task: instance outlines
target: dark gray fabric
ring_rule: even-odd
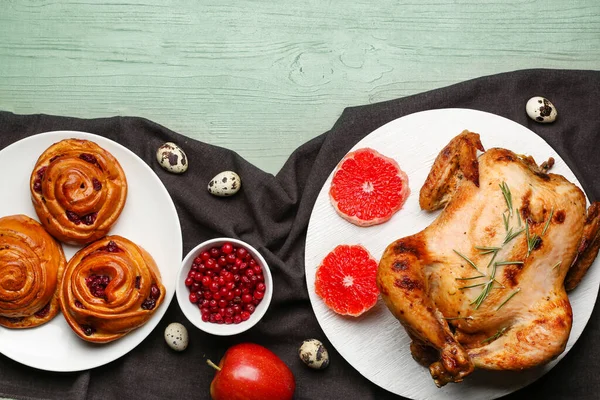
[[[126,146],[147,162],[165,184],[176,205],[183,232],[184,254],[202,240],[224,235],[239,238],[257,246],[272,268],[275,291],[271,307],[261,323],[245,334],[228,338],[212,337],[197,330],[186,321],[174,300],[154,332],[133,351],[110,364],[86,372],[61,374],[40,371],[23,366],[0,355],[0,395],[17,398],[84,399],[140,398],[151,399],[184,398],[209,398],[208,388],[214,372],[204,363],[206,358],[217,361],[229,346],[244,341],[256,342],[273,350],[293,369],[297,382],[296,399],[391,399],[396,397],[369,382],[344,361],[322,333],[310,306],[304,276],[304,242],[311,210],[321,186],[340,159],[356,142],[378,127],[401,116],[428,109],[458,107],[477,109],[501,115],[528,127],[552,145],[571,167],[592,200],[600,200],[600,113],[597,97],[600,92],[600,71],[526,70],[485,77],[410,97],[366,106],[346,109],[331,130],[297,149],[276,176],[262,172],[231,151],[189,139],[145,119],[120,117],[88,120],[42,115],[22,116],[0,111],[0,149],[26,136],[53,130],[81,130],[105,136]],[[578,342],[557,367],[533,384],[506,398],[596,399],[600,390],[600,330],[599,315],[597,306],[588,325]],[[154,159],[155,149],[166,140],[176,142],[184,148],[190,160],[190,170],[182,176],[168,174],[159,167]],[[332,360],[330,367],[321,373],[302,366],[296,352],[302,340],[310,337],[320,338],[328,345]],[[206,192],[206,183],[217,173],[225,169],[238,171],[244,183],[242,190],[232,198],[214,198]],[[527,99],[535,95],[546,96],[556,105],[560,115],[554,124],[542,125],[527,119],[524,108]],[[185,352],[175,354],[164,344],[162,334],[166,325],[176,320],[189,328],[191,344]]]

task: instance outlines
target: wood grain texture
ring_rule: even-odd
[[[597,69],[600,64],[600,2],[593,0],[566,2],[562,0],[445,0],[317,1],[176,1],[158,0],[66,1],[4,0],[0,14],[0,109],[21,113],[44,113],[85,117],[128,115],[147,117],[189,137],[234,150],[266,172],[276,173],[296,146],[329,129],[345,107],[376,102],[418,93],[475,77],[518,69],[542,67],[554,68]]]

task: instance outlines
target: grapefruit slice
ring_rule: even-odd
[[[379,293],[376,283],[376,276],[378,263],[362,245],[339,245],[325,257],[317,269],[315,283],[316,294],[322,298],[327,306],[337,313],[342,315],[359,316],[370,309],[376,304]]]
[[[403,206],[410,193],[407,174],[401,169],[396,161],[379,153],[375,150],[370,148],[362,148],[348,154],[342,159],[334,173],[329,193],[331,203],[339,215],[353,224],[360,226],[370,226],[386,222]]]

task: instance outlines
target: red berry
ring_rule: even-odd
[[[266,285],[263,283],[258,283],[256,286],[256,290],[259,291],[264,292],[266,289]]]
[[[251,315],[255,310],[255,306],[252,304],[248,304],[244,307],[245,311],[246,311],[250,313]]]
[[[195,282],[190,286],[190,291],[195,292],[196,292],[201,289],[201,285],[199,283]]]
[[[195,304],[196,303],[198,302],[198,297],[196,293],[190,293],[189,298],[190,302]]]
[[[240,248],[242,247],[238,248],[236,253],[239,258],[244,258],[248,253],[248,251],[244,248]]]
[[[209,286],[211,282],[211,278],[207,276],[203,276],[205,277],[202,277],[202,281],[201,282],[203,287],[209,287]]]
[[[222,299],[218,301],[218,306],[221,308],[225,308],[227,305],[227,301],[223,299]]]
[[[205,251],[201,253],[200,257],[202,261],[207,261],[210,257],[210,253],[206,251]]]
[[[240,316],[239,315],[235,315],[233,318],[233,320],[234,324],[238,324],[242,322],[242,320]]]
[[[185,286],[189,286],[188,287],[192,285],[194,281],[193,278],[189,277],[188,276],[185,280]]]
[[[215,313],[214,316],[215,321],[220,322],[218,321],[222,322],[222,318],[221,314],[217,313]]]
[[[217,307],[218,304],[216,300],[212,299],[214,300],[210,300],[209,302],[209,306],[210,308]]]
[[[213,293],[218,291],[219,290],[219,286],[218,283],[213,281],[213,282],[210,283],[209,286],[210,291],[213,292]]]
[[[232,324],[233,322],[233,318],[231,317],[225,317],[224,322],[225,320],[225,324]]]
[[[198,283],[202,282],[203,277],[204,278],[202,274],[200,273],[196,273],[193,279],[194,279],[195,282],[200,282]]]
[[[235,264],[236,260],[236,256],[232,253],[226,255],[225,258],[227,262],[227,264],[231,265]]]
[[[202,260],[200,256],[199,256],[195,258],[193,262],[194,264],[198,264],[202,263],[203,260]]]
[[[217,258],[220,256],[220,250],[218,248],[214,247],[212,248],[211,248],[209,252],[211,257],[216,259]]]
[[[208,300],[212,299],[212,293],[210,291],[206,291],[203,293],[203,297]]]
[[[258,291],[255,291],[253,296],[254,296],[255,299],[260,300],[264,298],[264,292],[260,291],[256,290]]]
[[[225,295],[225,299],[229,301],[234,300],[232,299],[236,296],[234,296],[233,292],[230,291]]]
[[[204,312],[201,316],[203,322],[209,322],[210,317],[208,313],[204,314]]]
[[[218,258],[217,263],[219,266],[223,266],[227,265],[227,261],[225,257],[223,256],[222,256]]]
[[[241,266],[242,262],[242,261],[240,258],[236,258],[234,263],[234,267],[239,268]]]
[[[242,311],[244,312],[241,312],[240,316],[242,321],[245,321],[249,319],[250,317],[250,313],[246,311]]]
[[[233,248],[232,244],[227,242],[228,243],[224,243],[221,248],[221,252],[225,254],[229,254],[233,252]]]
[[[214,293],[213,294],[213,299],[218,300],[220,300],[222,297],[220,293],[218,292]]]
[[[245,303],[250,303],[252,300],[252,296],[248,294],[244,294],[242,297],[242,302]]]
[[[254,273],[257,274],[261,273],[262,271],[261,267],[259,265],[255,265],[253,268]]]
[[[240,288],[236,288],[233,290],[234,296],[240,297],[238,296],[241,296],[242,292],[241,294],[241,290]]]

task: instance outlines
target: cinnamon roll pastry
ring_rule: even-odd
[[[62,247],[43,228],[38,222],[24,215],[16,215],[0,218],[0,325],[10,328],[28,328],[38,326],[52,320],[60,310],[58,294],[58,289],[66,263]]]
[[[165,292],[157,265],[148,252],[129,240],[113,234],[97,241],[83,248],[73,256],[66,267],[60,291],[61,307],[67,322],[78,336],[89,342],[104,343],[115,340],[146,323],[164,300]]]
[[[106,235],[119,216],[125,204],[127,193],[127,183],[125,175],[119,163],[110,153],[91,141],[75,139],[66,139],[52,145],[38,158],[30,179],[30,188],[34,207],[42,225],[53,236],[63,242],[71,244],[85,244],[90,243]]]

